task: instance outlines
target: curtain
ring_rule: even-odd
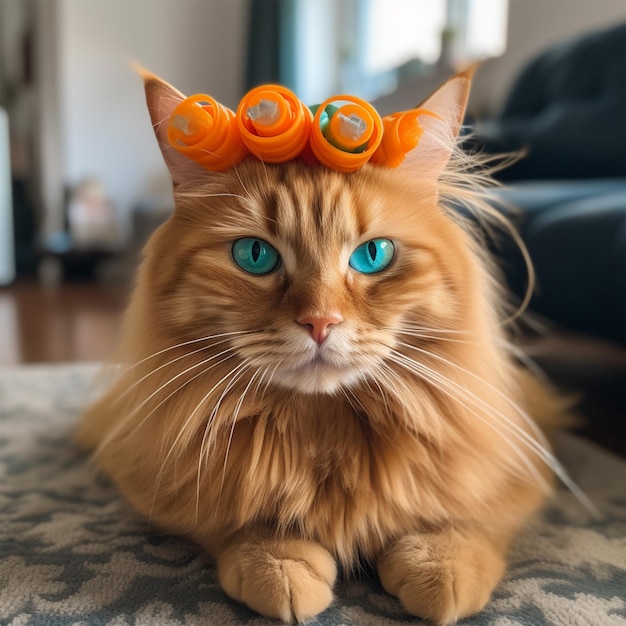
[[[295,23],[296,0],[250,0],[248,31],[248,43],[246,73],[246,90],[263,83],[278,83],[293,88],[295,69],[294,59],[295,55],[294,29]]]

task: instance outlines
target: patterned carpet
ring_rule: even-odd
[[[220,590],[213,565],[186,541],[157,533],[134,516],[107,481],[93,475],[85,458],[70,445],[71,433],[96,370],[94,365],[59,365],[0,369],[0,624],[15,626],[53,626],[57,625],[122,626],[268,625],[277,623],[258,616],[227,598]],[[602,512],[601,519],[593,519],[570,493],[561,489],[539,520],[525,532],[514,547],[510,570],[483,614],[463,621],[465,626],[538,626],[544,624],[560,626],[626,626],[626,463],[582,440],[565,434],[558,442],[557,452],[572,476]],[[396,600],[385,594],[376,580],[366,578],[337,584],[335,604],[310,624],[327,626],[387,626],[421,623],[405,615]]]

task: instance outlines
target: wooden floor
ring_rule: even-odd
[[[103,361],[112,355],[121,327],[121,320],[129,295],[126,288],[101,286],[90,283],[78,284],[69,283],[55,288],[44,288],[33,282],[0,288],[0,367],[32,363],[48,363],[86,361]],[[530,346],[530,351],[549,375],[562,388],[581,396],[580,412],[588,424],[580,431],[586,436],[621,455],[626,453],[625,418],[626,414],[625,363],[624,352],[614,346],[591,340],[582,341],[556,335]]]
[[[79,361],[102,361],[111,355],[121,326],[121,317],[127,301],[127,289],[119,287],[104,287],[92,284],[69,284],[54,288],[44,288],[35,283],[23,283],[0,289],[0,366],[28,363],[45,363]]]

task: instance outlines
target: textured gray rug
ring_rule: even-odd
[[[0,624],[13,626],[40,625],[130,626],[239,625],[258,626],[277,623],[260,617],[227,598],[219,588],[213,566],[193,546],[180,539],[159,534],[133,515],[110,484],[93,476],[86,459],[70,445],[70,436],[97,366],[63,365],[0,369]],[[626,463],[573,436],[563,436],[556,450],[570,473],[603,513],[602,520],[594,520],[567,491],[561,490],[539,520],[525,532],[514,548],[509,572],[483,614],[464,621],[463,625],[524,626],[609,626],[626,625]],[[335,604],[311,624],[317,625],[388,626],[420,622],[405,615],[397,601],[383,593],[376,580],[364,579],[338,584]]]

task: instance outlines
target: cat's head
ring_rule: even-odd
[[[155,132],[174,183],[176,207],[172,218],[156,233],[149,245],[142,280],[149,283],[150,313],[171,345],[210,336],[223,350],[234,350],[242,369],[256,373],[257,382],[268,381],[305,393],[330,393],[363,380],[385,377],[385,359],[420,327],[433,339],[438,331],[471,327],[477,308],[475,293],[479,292],[481,275],[466,235],[440,203],[441,179],[453,150],[466,105],[470,83],[470,74],[459,74],[448,81],[421,105],[438,115],[422,119],[425,132],[418,146],[397,170],[368,164],[355,173],[347,174],[297,162],[268,166],[252,157],[223,173],[209,172],[169,147],[166,135],[167,120],[184,95],[151,74],[145,77],[147,101]]]

